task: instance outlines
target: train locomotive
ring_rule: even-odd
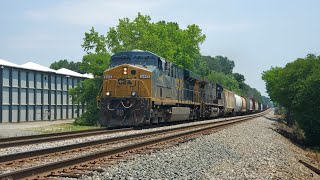
[[[189,70],[180,68],[176,65],[153,53],[146,51],[134,50],[132,51],[120,52],[113,55],[110,60],[110,67],[104,71],[103,78],[103,86],[101,92],[97,98],[99,103],[100,113],[100,124],[109,127],[139,126],[169,122],[189,120],[193,120],[208,119],[220,116],[228,116],[237,115],[259,111],[258,105],[253,99],[249,99],[239,96],[232,92],[224,89],[222,85],[201,78]],[[261,105],[260,111],[263,109]]]

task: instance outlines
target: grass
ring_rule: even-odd
[[[29,130],[41,133],[53,133],[58,132],[73,131],[86,130],[91,129],[95,129],[100,127],[92,126],[82,126],[71,124],[54,124],[56,125],[51,125],[40,127],[27,129]]]

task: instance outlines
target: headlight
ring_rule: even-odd
[[[110,90],[109,92],[108,90],[106,93],[106,96],[110,96],[111,94]]]
[[[125,67],[124,69],[123,67],[123,74],[126,75],[127,75],[128,72],[126,71],[129,70]]]
[[[134,91],[132,91],[131,95],[134,96],[136,96],[138,94]]]

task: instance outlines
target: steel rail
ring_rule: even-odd
[[[107,128],[95,128],[97,129],[84,130],[74,131],[58,132],[54,133],[40,134],[34,135],[20,136],[12,137],[0,138],[0,142],[8,142],[20,140],[26,140],[30,139],[39,138],[51,137],[64,135],[71,134],[75,134],[88,132],[92,132],[102,130],[107,130]]]
[[[102,144],[108,143],[112,143],[118,141],[127,140],[140,137],[156,134],[164,133],[172,131],[181,130],[190,128],[194,128],[207,125],[210,124],[215,124],[222,123],[228,121],[233,121],[233,119],[231,120],[227,120],[215,122],[211,122],[200,124],[191,125],[182,127],[177,127],[168,129],[152,131],[150,132],[146,132],[134,134],[115,137],[108,138],[104,139],[85,142],[81,143],[62,146],[50,148],[24,152],[0,156],[0,163],[3,163],[20,159],[27,158],[54,153],[71,150]]]
[[[162,142],[179,138],[185,136],[216,128],[218,128],[246,120],[261,116],[269,112],[268,110],[264,112],[260,113],[253,116],[249,116],[237,118],[237,120],[216,124],[215,124],[194,130],[190,130],[178,133],[173,135],[169,135],[165,137],[157,138],[120,147],[114,148],[107,150],[94,153],[83,156],[76,157],[57,162],[55,162],[43,165],[28,168],[0,175],[0,178],[7,178],[18,179],[30,177],[35,177],[39,174],[48,173],[64,168],[71,167],[81,163],[87,163],[96,159],[108,156],[117,155],[115,154],[123,153],[127,151],[136,149],[156,144]]]
[[[219,123],[227,121],[230,121],[235,120],[233,119],[226,119],[222,121],[220,121],[208,122],[200,124],[191,125],[182,127],[176,127],[168,129],[163,130],[159,130],[134,134],[108,138],[104,139],[85,142],[81,143],[62,146],[50,148],[24,152],[0,156],[0,163],[3,163],[20,159],[27,158],[54,153],[82,148],[101,144],[110,143],[118,141],[130,139],[145,136],[162,133],[164,133],[177,130],[181,130],[189,128],[194,128],[210,124]],[[236,119],[254,116],[257,116],[255,115],[247,115],[249,116],[242,117],[238,117],[234,118]]]
[[[316,173],[316,174],[320,175],[320,169],[317,168],[306,162],[302,160],[299,160],[299,162],[309,169]]]
[[[52,136],[47,136],[49,137],[43,136],[45,137],[40,136],[40,138],[28,139],[22,139],[14,141],[8,142],[4,142],[0,144],[0,148],[14,147],[18,146],[29,145],[39,143],[50,142],[54,141],[70,139],[83,137],[99,135],[115,133],[119,132],[123,132],[132,130],[134,128],[127,128],[123,129],[117,129],[111,130],[103,129],[93,130],[85,132],[79,131],[81,132],[75,133],[71,132],[71,134],[69,134],[66,132],[65,132],[61,135],[55,134]],[[33,136],[28,136],[31,137]]]

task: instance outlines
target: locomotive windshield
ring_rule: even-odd
[[[110,60],[110,66],[114,67],[115,66],[123,64],[127,64],[140,65],[145,66],[150,65],[154,65],[154,63],[155,57],[151,56],[136,55],[134,56],[113,56]]]
[[[111,67],[116,66],[122,64],[130,64],[131,58],[127,56],[114,56],[116,57],[112,57],[110,60],[110,66],[113,66]]]

